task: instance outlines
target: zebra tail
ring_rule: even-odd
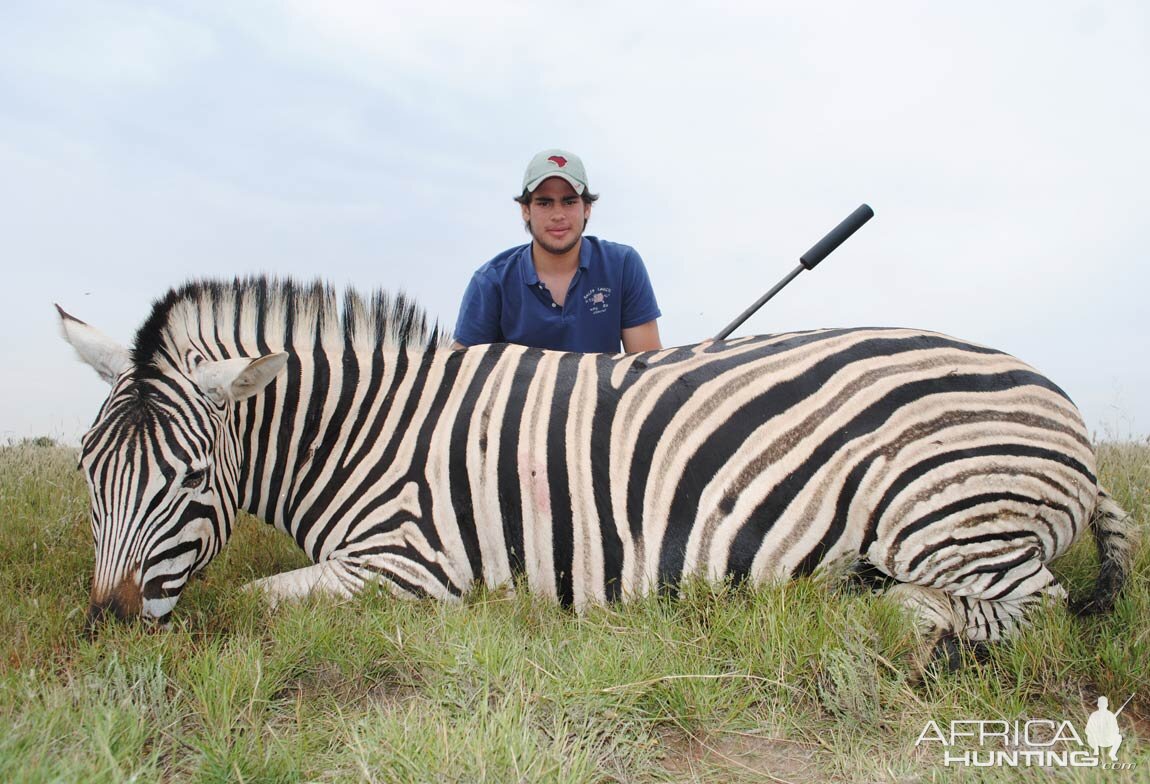
[[[1100,570],[1093,590],[1090,595],[1071,604],[1071,611],[1078,615],[1089,615],[1109,612],[1131,571],[1140,535],[1140,531],[1132,517],[1116,503],[1106,491],[1100,488],[1097,505],[1090,520],[1090,525],[1099,554]]]

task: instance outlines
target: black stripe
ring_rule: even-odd
[[[256,414],[257,397],[252,397],[238,404],[234,418],[237,423],[237,439],[240,446],[239,450],[240,464],[239,474],[237,479],[242,508],[253,514],[258,514],[261,493],[257,476],[254,472],[254,461],[259,450]],[[246,486],[250,483],[250,489]]]
[[[414,417],[428,391],[428,380],[434,357],[433,353],[419,354],[410,358],[405,350],[397,353],[397,374],[385,402],[392,403],[404,379],[399,373],[402,368],[405,374],[414,373],[413,381],[403,408],[396,420],[395,429],[388,434],[382,452],[373,451],[379,446],[383,427],[390,405],[380,410],[368,433],[363,454],[373,462],[372,468],[362,484],[363,488],[374,488],[381,477],[391,466],[404,443],[413,437],[413,432],[421,423]],[[375,499],[352,518],[351,525],[354,529],[382,504],[398,495],[403,485],[402,481],[390,488],[392,495]],[[332,520],[341,519],[349,514],[351,505],[358,499],[348,498],[341,507],[341,512]],[[326,539],[330,532],[331,522],[319,538]],[[437,537],[433,536],[428,539],[434,547],[438,547]],[[413,367],[407,367],[413,358],[418,362]]]
[[[855,466],[848,474],[838,494],[835,513],[827,532],[816,546],[799,563],[794,572],[796,576],[809,575],[821,564],[831,546],[838,541],[846,527],[850,507],[863,477],[872,464],[878,452],[874,452],[865,461]]]
[[[262,498],[262,481],[267,475],[267,463],[269,456],[275,458],[271,438],[272,424],[280,407],[278,381],[274,380],[266,387],[263,395],[257,395],[250,397],[261,410],[262,416],[258,438],[259,445],[253,469],[256,480],[253,487],[253,500],[263,519],[270,520],[268,509],[274,506],[274,497]],[[260,280],[255,288],[255,334],[258,356],[272,353],[265,339],[267,299],[268,290],[266,280]],[[298,388],[298,379],[289,378],[286,387]]]
[[[251,482],[250,496],[245,499],[244,508],[257,515],[261,502],[260,474],[256,471],[257,465],[262,468],[261,452],[266,441],[260,441],[256,426],[257,398],[251,397],[239,404],[236,410],[237,418],[244,423],[244,431],[241,435],[242,453],[240,482]],[[233,325],[232,339],[238,356],[242,356],[245,350],[243,340],[243,315],[244,290],[240,289],[232,299],[232,307],[231,321]]]
[[[448,472],[451,502],[472,572],[476,580],[482,580],[482,556],[479,546],[474,507],[469,480],[470,474],[467,458],[468,446],[473,439],[479,439],[480,452],[487,453],[486,433],[482,428],[482,418],[476,416],[476,405],[485,385],[500,359],[504,346],[485,351],[464,394],[452,425]],[[456,375],[464,357],[462,352],[454,352],[447,361]],[[430,429],[427,429],[427,442],[430,449]]]
[[[435,580],[446,588],[453,596],[462,597],[462,591],[452,583],[443,569],[439,564],[425,559],[418,551],[411,547],[399,545],[379,545],[355,551],[356,558],[367,556],[387,554],[397,555],[404,560],[417,564],[430,573]],[[400,577],[385,566],[380,566],[377,561],[369,565],[361,565],[357,564],[357,568],[364,568],[378,574],[383,575],[410,590],[426,595],[426,591]]]
[[[1035,532],[1028,530],[1015,530],[992,533],[988,533],[965,537],[949,536],[927,547],[923,547],[917,555],[909,561],[906,568],[908,572],[913,572],[927,559],[933,555],[948,549],[955,548],[960,551],[967,546],[997,542],[1007,543],[1022,540],[1029,540],[1037,543],[1037,538]],[[959,507],[959,503],[951,506]],[[962,506],[971,506],[964,503]]]
[[[295,319],[295,288],[288,286],[285,290],[287,317],[284,330],[285,350],[289,355],[285,372],[289,383],[283,384],[281,394],[274,396],[269,385],[264,394],[278,398],[279,418],[278,432],[275,443],[264,442],[267,446],[266,451],[273,455],[273,464],[269,478],[267,521],[273,523],[280,518],[279,510],[282,503],[286,506],[288,501],[284,487],[285,480],[290,481],[293,472],[288,472],[288,458],[293,440],[301,453],[306,447],[300,440],[311,438],[311,434],[295,432],[295,418],[299,407],[302,378],[300,360],[294,347],[293,334]],[[326,356],[323,349],[320,331],[316,329],[313,355],[316,363],[315,376],[312,380],[313,400],[316,390],[326,391],[329,382]],[[261,356],[272,353],[261,340]]]
[[[367,414],[371,411],[382,384],[385,363],[381,350],[376,350],[367,359],[367,387],[361,402],[362,409],[352,412],[351,407],[354,397],[363,375],[360,359],[349,336],[345,341],[343,353],[343,370],[344,380],[337,409],[342,413],[344,418],[353,417],[345,437],[339,439],[339,427],[344,424],[342,420],[329,423],[332,443],[326,446],[324,464],[327,463],[336,445],[342,448],[337,462],[340,467],[344,466],[352,445],[371,418]]]
[[[1049,380],[1031,371],[1013,370],[994,374],[956,374],[905,383],[857,413],[816,447],[802,464],[779,482],[756,508],[735,538],[728,559],[728,573],[748,576],[754,558],[763,539],[796,496],[821,468],[845,445],[882,427],[897,410],[934,394],[944,394],[999,391],[1025,386],[1038,386],[1060,392]],[[846,516],[833,521],[814,552],[820,560],[834,545],[845,530]],[[877,511],[872,518],[864,539],[872,534],[871,528],[880,515]],[[1056,455],[1048,450],[1034,450],[1033,455]],[[1069,460],[1085,470],[1081,465],[1064,455],[1059,455],[1060,462]],[[810,554],[804,560],[804,565],[810,564]],[[860,546],[860,552],[866,553],[866,546]]]
[[[378,575],[381,580],[391,583],[396,586],[417,598],[424,599],[431,598],[429,593],[421,586],[410,582],[387,569],[376,568],[369,565],[363,565],[356,568]]]
[[[221,336],[219,328],[222,321],[221,314],[222,309],[220,297],[214,295],[211,299],[212,324],[213,342],[208,345],[209,349],[215,352],[218,352],[218,356],[212,357],[218,359],[227,359],[231,357],[227,344]]]
[[[667,587],[676,585],[680,577],[688,540],[698,513],[699,487],[714,477],[762,424],[783,414],[797,403],[818,392],[834,375],[853,363],[877,356],[893,357],[906,352],[942,348],[983,351],[945,337],[930,335],[914,335],[906,337],[881,337],[864,340],[824,357],[802,374],[769,387],[749,401],[710,434],[688,461],[672,500],[669,523],[660,554],[660,583]],[[810,477],[845,441],[876,428],[889,416],[882,400],[866,409],[847,426],[840,429],[816,448],[811,458],[779,483],[756,509],[734,540],[724,573],[740,579],[747,576],[759,544],[781,512]],[[945,392],[956,389],[952,382],[961,376],[948,376],[923,382],[925,388],[907,384],[885,398],[887,408],[893,404],[901,390],[913,390],[915,401],[936,386],[945,386]],[[770,346],[764,356],[792,342],[805,345],[827,337],[827,333],[813,333]],[[723,508],[733,508],[736,495],[745,488],[734,487],[722,501]],[[677,409],[682,401],[670,401],[665,394],[659,404]],[[664,428],[670,417],[665,414],[660,420]],[[663,429],[649,437],[658,438]],[[851,330],[834,332],[839,336]],[[742,362],[752,361],[744,354]],[[630,496],[628,514],[632,513]]]
[[[417,428],[407,428],[408,439],[414,438],[414,458],[400,484],[415,483],[423,516],[418,522],[421,532],[432,547],[442,550],[442,543],[435,525],[435,506],[426,472],[426,458],[432,449],[434,435],[439,425],[442,414],[453,393],[454,383],[460,371],[462,356],[451,352],[443,366],[443,375],[437,387],[421,388],[420,397],[434,393],[433,398]],[[467,556],[476,576],[481,575],[482,567],[474,525],[469,530],[457,530],[463,542]],[[436,360],[436,352],[423,352],[421,363],[429,370]],[[450,461],[448,468],[450,474]]]
[[[611,443],[611,426],[616,414],[619,397],[611,388],[610,373],[615,363],[607,356],[597,358],[599,392],[591,425],[590,440],[590,453],[593,461],[605,463],[603,471],[592,468],[593,497],[599,522],[603,556],[604,592],[608,602],[622,598],[622,579],[624,551],[615,520],[611,495],[610,455]]]
[[[1076,471],[1092,484],[1097,483],[1094,475],[1083,465],[1068,455],[1045,448],[1015,444],[993,444],[982,447],[954,450],[930,457],[907,469],[887,490],[882,498],[872,511],[860,547],[860,553],[865,553],[877,538],[877,524],[898,495],[912,483],[924,475],[949,462],[987,456],[1018,457],[1030,457],[1059,463]]]
[[[898,532],[892,541],[892,550],[900,549],[907,539],[912,535],[951,516],[981,505],[1010,501],[1035,506],[1041,506],[1056,510],[1067,516],[1071,516],[1068,508],[1046,499],[1040,499],[1009,492],[979,494],[967,497],[943,507],[913,522],[900,527]],[[1032,530],[1018,530],[1010,533],[991,534],[960,538],[949,537],[935,545],[927,546],[909,562],[908,568],[912,570],[933,552],[951,544],[964,543],[973,543],[990,540],[1015,538],[1024,536],[1033,538],[1037,536]]]
[[[406,373],[407,359],[405,352],[393,355],[396,367],[392,385],[385,391],[383,401],[378,401],[383,384],[388,358],[384,356],[382,349],[377,349],[369,359],[367,388],[360,402],[361,409],[350,413],[354,418],[346,436],[341,439],[341,450],[335,469],[341,476],[351,470],[368,454],[372,442],[368,440],[357,455],[352,456],[351,451],[363,430],[380,423],[390,409],[397,389],[396,381]],[[348,357],[352,358],[359,374],[358,358],[349,342],[345,347],[345,374],[348,366]],[[348,389],[348,394],[354,395],[355,389]]]
[[[1037,555],[1036,553],[1031,553],[1030,558],[1033,560],[1035,568],[1027,574],[1021,576],[1002,587],[998,587],[998,584],[1005,575],[1006,569],[999,576],[999,580],[995,581],[994,585],[997,590],[991,593],[988,589],[981,598],[987,601],[994,602],[1009,594],[1024,582],[1032,578],[1044,569],[1045,565]],[[1025,561],[1024,558],[1018,565]]]
[[[351,457],[344,466],[347,470],[352,470],[367,459],[379,463],[376,450],[382,439],[383,426],[391,411],[404,381],[410,372],[415,372],[417,376],[410,394],[409,407],[411,402],[418,400],[424,381],[418,377],[420,367],[410,368],[410,359],[407,352],[397,352],[388,356],[379,355],[374,361],[373,370],[373,382],[375,373],[379,372],[382,378],[385,373],[386,362],[390,359],[395,363],[390,386],[386,389],[382,402],[373,406],[369,405],[363,413],[367,432],[359,451]],[[397,434],[402,433],[402,425],[407,421],[404,416],[395,432],[389,434],[389,446],[393,455],[397,445]],[[371,404],[376,401],[372,397]]]
[[[325,384],[314,384],[305,421],[305,438],[297,455],[297,479],[297,495],[292,498],[285,511],[284,523],[288,530],[294,530],[300,505],[311,490],[320,482],[328,471],[337,476],[338,466],[331,462],[333,449],[342,445],[346,450],[348,442],[341,442],[340,437],[341,428],[350,416],[352,403],[360,377],[358,360],[349,342],[345,342],[342,358],[342,377],[335,406],[327,420],[322,419],[323,408],[329,396],[331,380],[330,368],[324,357]]]
[[[547,467],[552,523],[552,551],[559,602],[566,607],[574,603],[573,581],[574,541],[573,518],[566,453],[566,425],[570,410],[572,395],[582,354],[565,353],[560,356],[548,417],[547,430]]]
[[[1035,560],[1038,548],[1034,547],[1022,552],[1006,562],[996,562],[973,567],[955,574],[954,584],[960,583],[970,576],[984,574],[1000,576],[1019,566]],[[981,556],[978,560],[985,560]]]
[[[144,599],[164,598],[179,593],[183,586],[173,589],[164,588],[164,583],[186,575],[190,571],[190,567],[185,567],[178,572],[159,575],[151,575],[145,584],[141,593]],[[160,552],[152,552],[145,562],[142,571],[145,575],[158,564],[164,561],[176,558],[186,553],[197,553],[199,541],[181,543]]]
[[[627,487],[627,514],[633,539],[642,537],[642,519],[651,459],[674,416],[690,401],[699,386],[723,374],[768,357],[799,350],[859,330],[841,329],[799,334],[773,343],[765,342],[748,351],[746,346],[730,347],[721,341],[709,348],[708,353],[732,350],[732,356],[715,355],[693,370],[680,373],[662,394],[641,426],[635,445],[631,474]],[[672,505],[673,515],[667,534],[671,550],[667,551],[666,538],[660,558],[660,582],[667,586],[677,584],[685,547],[697,510],[698,482],[692,481],[676,490],[676,498]],[[685,476],[710,478],[744,442],[751,432],[766,420],[743,415],[740,411],[725,425],[735,433],[728,438],[710,438],[693,459],[710,467],[685,472]],[[865,341],[857,346],[874,346],[880,343],[905,346],[912,338],[891,339]],[[780,393],[771,392],[771,401],[801,399],[788,396],[795,384],[775,386],[784,390]],[[647,366],[640,357],[632,365],[634,373]],[[661,361],[652,368],[653,373],[668,365]],[[850,356],[846,350],[833,357]],[[801,391],[804,397],[816,388]],[[923,346],[909,346],[898,350],[908,350]],[[755,406],[754,400],[747,408]]]
[[[525,574],[525,556],[523,534],[523,506],[520,489],[518,446],[524,413],[522,391],[527,390],[543,355],[542,350],[532,349],[523,353],[518,360],[510,383],[511,389],[521,391],[519,395],[512,393],[508,402],[501,427],[500,450],[498,457],[498,492],[503,521],[503,527],[510,569],[513,578]]]
[[[378,350],[372,357],[372,375],[369,394],[360,413],[353,433],[346,439],[344,456],[327,477],[327,487],[331,488],[330,492],[325,488],[321,501],[311,505],[300,518],[294,533],[297,543],[306,551],[305,543],[313,528],[322,517],[330,515],[327,525],[315,540],[316,552],[309,554],[317,560],[319,551],[335,523],[350,513],[350,509],[360,498],[360,490],[371,487],[371,478],[366,479],[359,488],[352,486],[351,476],[363,461],[370,458],[380,444],[383,425],[390,412],[396,397],[408,371],[408,357],[404,351],[386,357]],[[385,390],[383,399],[379,404],[373,405],[382,386],[387,359],[393,360],[395,364],[390,386]],[[350,457],[345,456],[365,425],[368,433],[358,452]],[[374,473],[381,473],[388,465],[381,459],[375,461]],[[330,507],[342,497],[342,502],[333,514]],[[389,446],[395,448],[396,434],[390,434],[393,439]]]

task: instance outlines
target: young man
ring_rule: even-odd
[[[582,352],[632,352],[662,349],[656,320],[661,316],[643,260],[632,247],[582,235],[597,195],[590,193],[583,162],[572,153],[554,149],[538,153],[526,168],[521,194],[516,198],[532,242],[501,253],[478,269],[464,294],[455,330],[455,348],[501,341],[548,349]]]

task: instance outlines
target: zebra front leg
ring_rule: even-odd
[[[339,561],[327,560],[308,566],[255,580],[243,586],[243,590],[260,592],[273,608],[283,601],[299,600],[311,595],[324,595],[340,598],[351,598],[363,587],[363,580]]]
[[[446,576],[434,574],[411,558],[410,552],[380,554],[366,557],[354,555],[333,558],[305,567],[253,581],[244,586],[244,590],[260,591],[273,607],[283,601],[301,599],[310,595],[324,595],[345,599],[358,595],[367,584],[378,584],[397,598],[413,598],[432,597],[445,601],[458,601],[462,594]]]

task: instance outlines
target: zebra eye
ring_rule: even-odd
[[[183,480],[183,487],[187,489],[195,489],[201,487],[207,476],[207,468],[200,468],[202,469],[189,470]]]

